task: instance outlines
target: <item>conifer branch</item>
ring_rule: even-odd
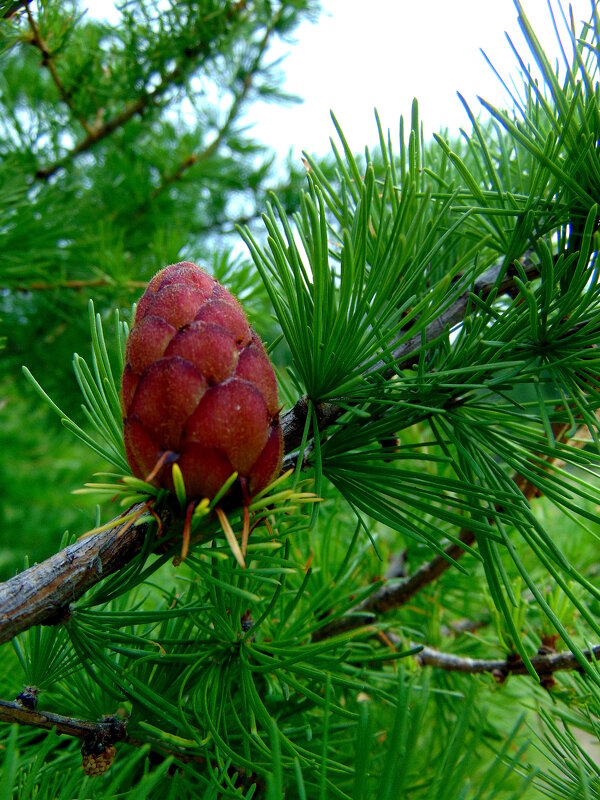
[[[135,100],[130,101],[122,111],[104,122],[91,128],[86,137],[62,157],[45,167],[39,168],[35,174],[36,179],[46,180],[77,157],[91,149],[95,144],[109,136],[128,122],[137,115],[143,116],[152,108],[157,106],[162,98],[171,87],[182,83],[187,75],[197,66],[194,60],[201,56],[208,56],[211,50],[211,42],[201,41],[192,47],[188,47],[180,61],[172,70],[163,75],[159,83],[152,91],[143,93]],[[228,19],[244,7],[245,3],[241,2],[232,5],[226,13]],[[266,30],[270,35],[273,25]]]
[[[87,120],[78,115],[69,92],[65,88],[58,73],[52,56],[46,44],[34,19],[28,2],[24,4],[30,28],[33,36],[32,43],[40,52],[42,56],[42,65],[48,69],[53,81],[57,88],[61,98],[88,135],[92,135],[93,130]]]
[[[136,100],[129,103],[123,111],[92,130],[81,142],[59,159],[45,167],[37,169],[35,175],[37,179],[46,180],[81,154],[88,151],[98,142],[112,134],[116,130],[123,126],[137,114],[142,115],[150,106],[154,104],[169,87],[170,83],[164,78],[157,88],[150,93],[146,93]]]
[[[134,746],[148,744],[127,736],[126,721],[115,717],[106,717],[97,722],[27,707],[18,701],[8,701],[0,699],[0,721],[11,724],[15,723],[47,730],[85,740],[96,739],[111,743],[123,741]],[[529,675],[526,666],[519,657],[509,656],[505,659],[491,659],[462,657],[425,646],[414,656],[421,667],[429,666],[438,669],[473,674],[489,673],[500,683],[504,683],[509,675]],[[531,662],[543,685],[551,687],[553,674],[559,671],[581,670],[581,666],[574,655],[569,652],[541,652],[531,658]],[[204,757],[171,749],[162,744],[155,746],[150,743],[151,749],[163,756],[174,755],[181,760],[206,762]],[[591,662],[600,658],[600,643],[583,651],[584,657]],[[421,646],[411,642],[411,647]]]
[[[102,579],[118,570],[140,552],[147,526],[123,526],[116,517],[113,521],[116,527],[82,539],[45,561],[26,570],[0,585],[0,644],[35,625],[58,623],[67,614],[69,605]],[[441,575],[452,562],[439,555],[418,569],[416,573],[394,587],[383,587],[358,608],[316,633],[315,638],[326,638],[344,630],[351,630],[373,621],[374,614],[403,604],[418,591]],[[302,398],[281,418],[284,437],[284,470],[289,467],[288,462],[298,455],[289,453],[300,443],[307,412],[307,400]],[[495,267],[483,274],[473,288],[485,298],[496,284],[504,294],[511,291],[512,279],[506,275],[498,285],[501,267]],[[438,331],[461,320],[468,305],[468,293],[464,293],[442,317],[429,325],[427,331],[435,325]],[[318,410],[319,427],[324,429],[341,415],[343,410],[332,404],[323,404]],[[449,545],[446,555],[455,560],[465,552],[457,545]],[[404,347],[404,358],[409,363],[417,343],[410,340]],[[465,529],[460,535],[466,546],[473,543],[473,534]],[[526,268],[535,275],[535,267],[529,263]],[[399,355],[399,368],[403,367],[402,355]]]
[[[436,580],[452,566],[452,560],[457,561],[466,551],[455,542],[443,549],[444,555],[439,554],[423,564],[412,574],[399,582],[391,585],[386,583],[360,604],[342,616],[316,631],[313,636],[313,641],[321,641],[377,622],[377,615],[402,606],[421,590]],[[466,528],[459,533],[459,539],[467,548],[475,543],[475,534]]]
[[[422,589],[431,584],[452,566],[452,562],[458,560],[464,555],[466,548],[476,543],[476,537],[473,531],[463,527],[458,537],[464,548],[457,543],[452,543],[445,548],[443,552],[423,564],[412,574],[398,583],[384,585],[360,604],[328,625],[316,631],[312,638],[315,642],[377,622],[377,615],[403,606]],[[518,488],[526,501],[541,496],[540,489],[517,472],[512,477],[513,482]],[[571,426],[563,423],[552,426],[556,442],[562,441]],[[545,460],[550,465],[557,460],[548,456]],[[496,504],[496,510],[501,511],[500,505]]]
[[[49,165],[36,171],[35,177],[42,180],[46,180],[77,157],[91,149],[95,144],[109,136],[128,122],[136,115],[142,116],[151,108],[157,105],[160,100],[170,87],[180,81],[187,70],[181,63],[161,79],[159,84],[150,92],[145,93],[135,100],[128,103],[122,111],[98,126],[94,127],[82,141],[62,157]],[[197,56],[201,49],[201,47],[193,54]]]
[[[447,328],[451,328],[463,321],[472,293],[485,300],[495,288],[498,296],[514,292],[514,267],[507,268],[499,281],[504,265],[500,264],[485,271],[475,282],[471,291],[466,291],[447,309],[427,326],[425,334],[426,341],[433,341],[443,333]],[[281,423],[285,441],[285,451],[287,455],[284,465],[285,469],[294,468],[298,455],[291,453],[301,442],[308,412],[308,403],[306,398],[300,398],[293,408],[282,415]],[[418,360],[424,338],[420,333],[393,350],[395,367],[384,372],[386,378],[392,377],[397,369],[410,369]],[[322,403],[316,408],[319,430],[323,430],[333,423],[344,413],[344,409],[332,403]],[[537,267],[526,255],[523,259],[523,269],[529,278],[533,278],[538,272]],[[369,371],[374,372],[385,366],[384,361],[372,367]]]
[[[163,192],[170,186],[180,180],[190,168],[207,160],[216,152],[229,131],[238,115],[240,108],[250,89],[254,78],[259,68],[270,39],[281,17],[281,8],[267,28],[259,45],[257,54],[242,83],[241,89],[236,92],[224,122],[218,130],[216,135],[207,147],[200,153],[193,153],[187,156],[172,173],[163,177],[162,181],[152,192],[148,200],[139,207],[135,213],[137,217]]]

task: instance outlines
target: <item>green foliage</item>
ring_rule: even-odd
[[[555,720],[548,712],[543,712],[544,735],[538,745],[547,756],[551,765],[550,769],[539,778],[540,789],[544,796],[552,798],[585,798],[590,800],[600,797],[600,770],[591,743],[600,737],[599,721],[600,717],[600,694],[596,686],[574,679],[571,683],[571,690],[574,701],[568,710],[561,709]]]
[[[1,313],[7,341],[0,381],[7,398],[0,436],[15,463],[0,467],[7,494],[0,564],[6,575],[45,553],[15,533],[25,523],[46,529],[54,551],[64,530],[104,530],[119,501],[130,523],[149,525],[143,549],[121,571],[106,577],[71,605],[61,625],[29,629],[0,650],[0,689],[8,699],[28,685],[40,690],[39,709],[92,723],[109,714],[127,721],[127,736],[107,774],[92,779],[81,772],[80,741],[32,727],[2,725],[0,798],[147,797],[494,800],[598,797],[599,672],[584,650],[600,640],[598,575],[600,278],[597,265],[599,152],[598,63],[600,21],[596,12],[580,34],[567,26],[563,78],[551,68],[520,5],[518,18],[541,76],[529,72],[519,54],[524,86],[510,113],[485,105],[492,117],[482,122],[464,102],[473,129],[454,142],[442,135],[424,142],[416,100],[396,146],[377,121],[377,145],[353,155],[339,126],[329,162],[308,156],[303,193],[294,174],[266,198],[273,177],[269,155],[242,131],[243,108],[254,98],[281,95],[266,53],[272,36],[288,34],[313,9],[309,2],[203,2],[122,4],[119,26],[84,20],[66,2],[32,4],[0,22],[3,65],[0,88],[0,240],[3,250]],[[230,508],[226,525],[212,513],[223,497],[199,503],[190,521],[192,545],[185,561],[178,560],[188,499],[176,474],[174,496],[130,476],[122,442],[119,382],[131,302],[154,269],[184,258],[212,263],[212,273],[238,295],[273,350],[287,406],[302,396],[307,413],[298,453],[287,453],[291,469],[249,504],[251,534],[244,559],[239,558],[244,511]],[[425,648],[452,659],[521,660],[531,675],[522,678],[492,669],[476,675],[419,664]],[[578,673],[538,678],[531,659],[552,647],[574,654]],[[438,571],[396,608],[380,598],[435,564]],[[75,437],[68,446],[33,398],[32,387]],[[232,253],[236,223],[251,258]],[[66,351],[74,352],[75,381],[65,379]],[[78,485],[76,518],[63,493]],[[34,446],[35,480],[23,464]],[[91,358],[82,330],[90,320]],[[95,516],[85,501],[100,499]],[[145,515],[128,508],[141,500]],[[264,230],[254,220],[263,207]]]
[[[106,345],[101,317],[94,310],[93,301],[89,302],[89,311],[92,345],[92,368],[88,367],[87,361],[76,353],[73,358],[73,367],[78,384],[84,399],[82,409],[87,420],[96,435],[96,439],[92,438],[84,429],[72,420],[53,402],[26,367],[22,370],[30,382],[41,396],[59,416],[66,428],[101,457],[117,468],[125,472],[129,471],[124,448],[119,394],[120,388],[118,382],[123,369],[126,339],[128,334],[128,325],[120,320],[117,311],[115,315],[115,331],[117,362],[118,368],[113,369]]]

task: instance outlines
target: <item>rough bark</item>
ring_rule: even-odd
[[[43,562],[33,566],[0,585],[0,644],[9,640],[19,633],[34,625],[58,623],[68,614],[69,605],[102,579],[122,568],[141,550],[148,525],[133,526],[130,522],[119,522],[119,517],[114,520],[115,527],[81,539]],[[144,508],[140,505],[131,509],[129,513]]]

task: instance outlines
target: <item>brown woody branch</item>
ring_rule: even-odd
[[[63,715],[48,711],[40,711],[27,707],[18,701],[8,701],[0,699],[0,721],[11,724],[15,723],[47,730],[55,729],[56,733],[69,736],[87,741],[100,741],[104,744],[113,744],[120,741],[138,747],[149,743],[130,737],[127,732],[127,720],[114,716],[105,717],[98,722]],[[160,742],[150,742],[151,750],[163,757],[175,755],[181,760],[205,763],[206,759],[199,755],[169,748]]]
[[[63,620],[68,613],[69,605],[101,580],[129,563],[142,549],[148,525],[142,524],[136,527],[129,522],[122,523],[118,516],[114,521],[116,527],[79,540],[43,562],[33,566],[0,585],[0,644],[8,641],[21,632],[35,625],[46,624],[55,624]],[[145,507],[141,504],[130,509],[129,514]]]
[[[503,682],[509,674],[520,675],[528,674],[527,668],[520,658],[509,658],[500,660],[464,658],[428,647],[424,647],[415,657],[422,666],[430,666],[440,669],[451,671],[457,671],[474,674],[479,673],[491,673],[499,682]],[[581,670],[581,666],[575,656],[570,652],[540,654],[531,658],[531,663],[539,677],[543,679],[558,671],[575,670]],[[591,649],[583,651],[583,655],[589,662],[600,658],[600,644],[596,644]]]
[[[125,723],[114,718],[97,722],[66,716],[47,711],[39,711],[26,707],[18,701],[6,701],[0,699],[0,721],[31,726],[47,730],[55,729],[57,733],[84,739],[94,735],[116,741],[126,739]]]
[[[13,723],[49,730],[55,729],[57,734],[66,735],[81,739],[85,742],[101,742],[105,745],[121,742],[134,747],[150,746],[152,761],[174,756],[180,762],[206,764],[208,760],[205,756],[176,747],[170,746],[163,741],[151,740],[141,740],[128,735],[127,728],[127,720],[116,716],[108,716],[97,722],[67,716],[48,711],[39,711],[26,707],[18,701],[6,701],[0,699],[0,722]],[[260,784],[260,780],[242,767],[232,767],[228,771],[232,774],[236,774],[241,785]]]

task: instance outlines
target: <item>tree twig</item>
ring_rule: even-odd
[[[344,615],[335,619],[329,624],[317,630],[313,635],[313,641],[319,641],[377,622],[377,615],[404,605],[418,592],[441,576],[452,564],[451,559],[456,561],[464,555],[466,549],[475,543],[475,535],[471,530],[463,529],[458,538],[465,544],[465,549],[454,543],[444,549],[445,557],[439,554],[423,564],[412,574],[398,583],[386,583],[365,600]]]
[[[164,79],[155,90],[142,96],[135,101],[131,101],[124,110],[101,125],[92,129],[81,142],[63,156],[45,167],[37,168],[35,175],[36,179],[46,180],[56,173],[79,155],[89,150],[98,142],[105,138],[124,125],[137,114],[142,114],[150,106],[166,91],[170,84]]]
[[[174,85],[180,83],[187,74],[196,66],[194,59],[199,56],[210,52],[212,43],[201,41],[194,46],[187,48],[179,63],[169,72],[163,75],[157,86],[151,91],[145,92],[136,99],[126,104],[123,110],[101,124],[91,127],[85,138],[63,156],[45,167],[38,168],[35,174],[36,179],[46,180],[78,156],[85,152],[123,126],[135,116],[145,114],[149,109],[158,104],[163,95]],[[235,3],[225,11],[227,20],[244,8],[245,2]]]
[[[46,180],[71,161],[81,154],[88,151],[96,144],[123,126],[138,114],[142,115],[150,108],[158,103],[161,98],[174,83],[178,82],[189,68],[191,55],[197,55],[202,52],[202,45],[198,45],[193,52],[188,55],[185,60],[164,76],[158,85],[150,92],[146,92],[135,100],[128,103],[123,110],[101,124],[90,128],[85,138],[63,156],[45,167],[36,169],[35,177],[42,180]]]
[[[146,207],[171,185],[181,179],[190,168],[207,160],[216,152],[230,129],[239,111],[241,105],[245,99],[252,84],[253,79],[259,67],[271,37],[281,17],[282,6],[270,25],[266,29],[265,33],[259,45],[257,53],[243,80],[241,89],[235,93],[231,105],[224,122],[218,130],[214,138],[201,153],[193,153],[186,157],[172,173],[164,177],[162,181],[152,192],[147,200],[135,212],[136,217],[142,214]]]
[[[17,701],[0,700],[0,721],[10,723],[17,723],[47,730],[55,729],[57,733],[84,739],[92,735],[98,735],[112,738],[116,741],[126,737],[124,721],[119,721],[115,718],[96,722],[62,715],[47,711],[39,711],[28,708]]]
[[[39,711],[25,707],[18,701],[8,701],[0,699],[0,721],[35,727],[45,730],[55,729],[57,734],[66,735],[86,741],[102,741],[105,745],[122,742],[133,747],[149,746],[152,754],[161,758],[175,757],[179,762],[206,764],[209,759],[199,753],[168,745],[163,741],[140,739],[130,736],[127,731],[127,720],[116,716],[107,716],[96,722],[84,719],[71,717],[48,711]],[[238,775],[244,785],[249,784],[260,783],[260,779],[248,773],[245,768],[231,766],[230,773]]]
[[[56,623],[62,621],[68,612],[69,604],[76,600],[99,581],[123,567],[141,551],[147,531],[147,525],[143,524],[136,526],[117,517],[114,521],[115,527],[91,536],[83,538],[41,563],[33,566],[0,585],[0,644],[10,640],[19,633],[35,625]],[[144,504],[139,504],[128,511],[133,513],[144,508]]]
[[[171,173],[164,176],[160,184],[153,189],[147,202],[142,205],[134,214],[138,217],[142,210],[170,186],[180,180],[187,171],[200,161],[197,153],[192,153],[182,160],[176,169]]]
[[[15,723],[47,730],[55,729],[56,733],[69,736],[87,741],[94,740],[101,741],[106,744],[120,741],[133,746],[138,747],[150,744],[151,750],[164,758],[173,755],[183,761],[196,761],[200,763],[206,763],[206,758],[197,754],[169,748],[163,742],[157,743],[143,741],[129,736],[127,732],[127,720],[114,716],[105,717],[98,722],[68,716],[48,711],[40,711],[26,707],[18,701],[8,701],[0,699],[0,721],[11,724]]]
[[[494,659],[476,659],[457,656],[453,654],[442,652],[426,646],[415,657],[422,666],[429,666],[439,669],[451,671],[457,671],[474,674],[487,672],[492,674],[499,682],[503,682],[509,674],[522,675],[528,674],[527,668],[520,658]],[[570,652],[540,654],[532,657],[531,662],[535,670],[541,679],[558,671],[575,670],[581,670],[581,666],[575,656]],[[600,643],[587,650],[582,653],[589,662],[600,658]]]

